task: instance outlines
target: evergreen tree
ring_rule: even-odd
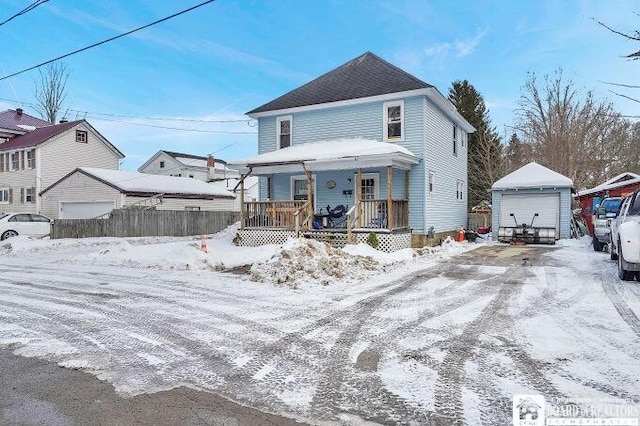
[[[449,98],[463,117],[477,130],[469,135],[468,152],[468,195],[469,207],[477,205],[480,201],[489,199],[491,185],[504,175],[502,148],[501,141],[494,127],[492,128],[488,110],[481,94],[466,80],[462,81],[458,80],[453,83],[449,91]]]
[[[531,145],[524,142],[520,139],[516,133],[513,133],[510,138],[509,141],[504,150],[504,167],[505,175],[527,164],[533,160],[533,154]]]

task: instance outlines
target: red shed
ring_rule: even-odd
[[[582,215],[591,235],[593,235],[593,223],[592,221],[593,213],[598,207],[602,198],[609,196],[625,196],[640,187],[640,175],[629,172],[625,172],[593,188],[581,191],[577,195],[582,211]]]

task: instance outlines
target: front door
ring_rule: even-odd
[[[362,225],[367,227],[376,225],[380,215],[378,202],[372,200],[379,200],[379,173],[364,173],[361,175],[360,188],[362,207]],[[357,181],[357,174],[354,180]]]

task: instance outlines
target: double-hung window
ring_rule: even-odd
[[[36,168],[35,167],[35,149],[30,150],[25,152],[26,156],[26,158],[27,168],[32,169]]]
[[[22,199],[23,203],[35,203],[35,188],[31,187],[24,187],[26,188],[22,188],[22,194],[23,198]]]
[[[383,140],[386,142],[404,141],[404,100],[397,101],[385,102],[383,105],[383,121],[384,125],[383,132]]]
[[[277,148],[280,149],[285,148],[291,146],[292,142],[292,116],[277,117]]]
[[[0,188],[0,204],[9,204],[10,200],[10,192],[9,188]]]
[[[456,125],[454,123],[453,125],[453,153],[456,157],[457,155],[457,148],[458,142],[457,138],[458,130]]]
[[[457,181],[456,194],[456,199],[460,201],[462,201],[464,198],[464,183],[461,181]]]
[[[19,170],[19,165],[20,163],[19,158],[20,160],[19,152],[14,152],[10,154],[11,156],[11,170]]]

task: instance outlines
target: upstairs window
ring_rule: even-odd
[[[165,163],[164,161],[160,161],[159,163],[159,167],[162,169],[163,168],[165,168]]]
[[[387,102],[383,104],[383,113],[384,129],[383,140],[386,142],[404,141],[404,101],[394,101],[392,102]]]
[[[34,169],[35,167],[35,149],[31,149],[33,150],[26,151],[26,158],[27,168]]]
[[[11,170],[19,170],[19,152],[13,152],[15,153],[11,153]]]
[[[292,116],[284,116],[282,117],[278,117],[277,122],[277,148],[280,149],[285,148],[291,146],[292,138]]]
[[[456,157],[457,155],[457,143],[458,145],[457,136],[458,133],[456,125],[454,123],[453,128],[453,153]]]
[[[83,143],[87,143],[88,139],[87,131],[83,130],[76,130],[76,142]]]

